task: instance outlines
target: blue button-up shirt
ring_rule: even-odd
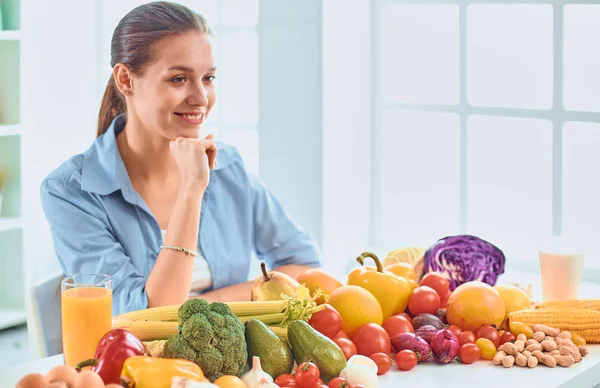
[[[69,159],[52,172],[41,184],[42,205],[52,233],[56,254],[64,274],[68,276],[79,273],[97,273],[113,275],[113,314],[142,309],[148,306],[145,282],[158,256],[162,238],[159,225],[144,201],[133,188],[116,143],[116,137],[125,128],[125,116],[119,115],[113,122],[105,134],[97,138],[88,150]],[[211,290],[248,281],[251,259],[254,254],[270,268],[288,264],[321,266],[321,254],[314,242],[288,215],[274,196],[263,186],[258,178],[247,171],[237,150],[229,145],[218,143],[217,167],[210,172],[210,181],[202,199],[198,248],[208,262],[213,283]]]

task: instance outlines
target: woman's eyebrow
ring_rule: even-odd
[[[185,66],[179,65],[174,66],[167,69],[169,70],[176,70],[188,72],[192,73],[196,71],[192,68]],[[214,66],[209,69],[209,72],[213,72],[216,71],[216,67]]]

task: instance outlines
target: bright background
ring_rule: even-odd
[[[600,0],[563,1],[488,1],[312,0],[188,0],[180,2],[207,16],[216,34],[218,104],[206,128],[239,148],[250,170],[257,172],[303,228],[310,232],[325,253],[325,268],[343,274],[366,249],[382,254],[405,245],[428,246],[444,236],[462,233],[476,234],[505,250],[508,267],[537,271],[537,248],[552,235],[577,239],[589,248],[585,261],[585,279],[600,280],[600,249],[594,245],[600,235],[600,40]],[[39,198],[40,181],[65,159],[88,148],[93,141],[100,100],[110,73],[109,50],[112,31],[123,15],[144,0],[1,0],[4,31],[0,31],[0,167],[8,172],[0,215],[0,317],[0,321],[23,320],[26,292],[38,281],[59,269]]]

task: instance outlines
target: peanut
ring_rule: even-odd
[[[561,355],[560,351],[557,349],[553,350],[548,353],[550,356],[558,355]]]
[[[527,337],[526,335],[521,333],[522,334],[519,334],[516,338],[516,340],[523,340],[521,341],[525,342],[527,341]]]
[[[527,357],[520,353],[516,353],[518,354],[515,357],[515,364],[517,364],[519,366],[523,367],[527,366]]]
[[[505,344],[502,344],[497,347],[497,352],[503,351],[505,350],[504,345]]]
[[[527,364],[529,368],[533,368],[537,366],[538,364],[538,359],[536,357],[532,356],[528,358],[527,363]]]
[[[510,355],[508,355],[502,360],[502,364],[505,368],[509,368],[513,366],[515,361],[515,360],[514,356]]]
[[[582,357],[584,357],[588,355],[589,354],[589,350],[585,347],[581,346],[579,347],[578,348],[580,353]]]
[[[538,331],[539,332],[535,332],[532,338],[537,342],[540,343],[544,340],[546,336],[544,332]]]
[[[564,331],[560,333],[556,338],[567,339],[571,339],[571,333],[567,331]]]
[[[501,365],[503,360],[507,355],[504,351],[501,350],[497,352],[492,361],[494,365]]]
[[[532,355],[537,358],[539,362],[547,366],[552,368],[556,366],[557,362],[552,356],[545,354],[538,350],[532,352]]]
[[[532,356],[531,352],[526,350],[521,353],[528,359]]]
[[[569,367],[574,364],[574,358],[569,355],[553,355],[555,356],[551,356],[556,360],[557,364],[563,367]]]
[[[571,339],[561,338],[557,338],[555,342],[556,342],[558,346],[563,346],[563,345],[567,346],[574,345],[574,344]]]
[[[526,347],[526,350],[532,352],[536,351],[540,351],[540,353],[543,349],[542,345],[538,343],[539,344],[533,344]]]
[[[567,355],[571,356],[574,360],[575,363],[582,361],[582,357],[578,348],[574,348],[567,346],[562,345],[564,346],[560,346],[558,350],[559,350],[560,355]]]
[[[524,350],[525,346],[525,342],[522,340],[516,340],[514,344],[518,352],[522,352]]]
[[[525,344],[526,347],[533,344],[533,345],[538,344],[542,341],[539,342],[534,339],[528,339]]]
[[[541,342],[541,345],[543,349],[543,350],[548,352],[554,350],[556,350],[558,347],[557,343],[553,340],[549,339],[546,339]]]
[[[503,349],[506,354],[511,355],[515,355],[517,352],[518,351],[516,345],[512,343],[508,342],[503,345]]]
[[[536,324],[531,328],[536,332],[542,332],[546,335],[552,336],[555,337],[559,335],[561,330],[557,328],[553,328],[545,325],[540,324]]]

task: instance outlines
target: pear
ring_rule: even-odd
[[[277,271],[271,271],[267,272],[265,263],[261,262],[262,275],[255,279],[252,285],[251,294],[251,301],[265,301],[282,300],[281,294],[283,294],[294,297],[296,295],[296,291],[300,285],[297,281],[288,275]]]

